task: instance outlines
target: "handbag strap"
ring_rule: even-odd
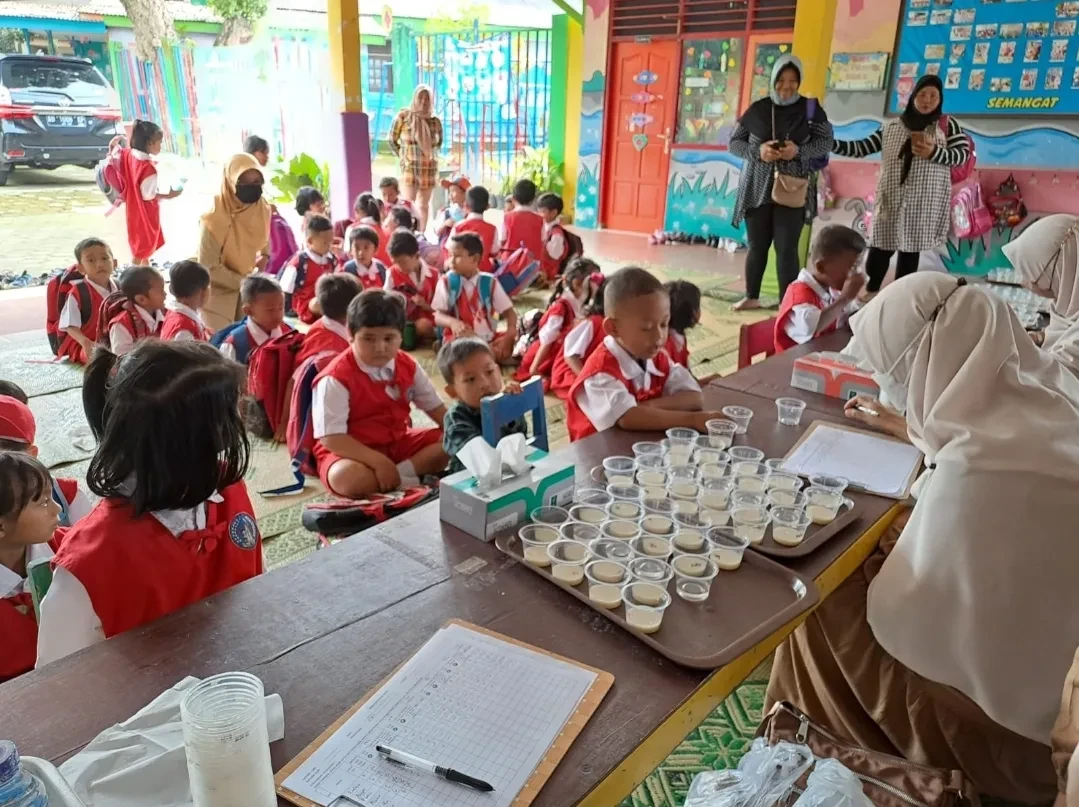
[[[775,105],[773,101],[770,105],[771,109],[772,133],[772,140],[775,141],[776,139],[775,116]]]

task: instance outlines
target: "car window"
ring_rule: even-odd
[[[37,88],[60,89],[77,89],[88,86],[103,87],[107,85],[103,77],[92,65],[66,62],[53,62],[30,60],[6,60],[0,67],[0,81],[7,89],[30,89]]]

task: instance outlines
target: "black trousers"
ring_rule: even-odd
[[[876,247],[870,247],[866,260],[866,270],[869,278],[866,288],[868,292],[878,292],[888,270],[890,261],[894,251],[881,249]],[[897,259],[896,279],[917,271],[919,265],[920,253],[899,251]]]
[[[802,229],[805,223],[805,210],[801,208],[792,208],[774,204],[769,202],[759,207],[747,209],[745,215],[748,249],[745,265],[745,277],[746,297],[754,300],[759,298],[762,279],[767,265],[769,249],[774,242],[777,256],[777,271],[780,299],[784,296],[787,286],[797,278],[800,269],[798,247]]]

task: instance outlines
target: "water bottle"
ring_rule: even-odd
[[[48,807],[49,801],[44,785],[38,777],[23,769],[19,754],[13,742],[4,739],[0,744],[0,807]]]

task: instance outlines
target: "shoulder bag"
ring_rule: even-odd
[[[796,177],[781,173],[777,163],[774,172],[774,180],[771,194],[771,198],[774,203],[785,207],[796,208],[804,208],[806,204],[809,179]],[[772,115],[772,140],[776,140],[775,121],[775,108],[773,103],[771,111]]]

